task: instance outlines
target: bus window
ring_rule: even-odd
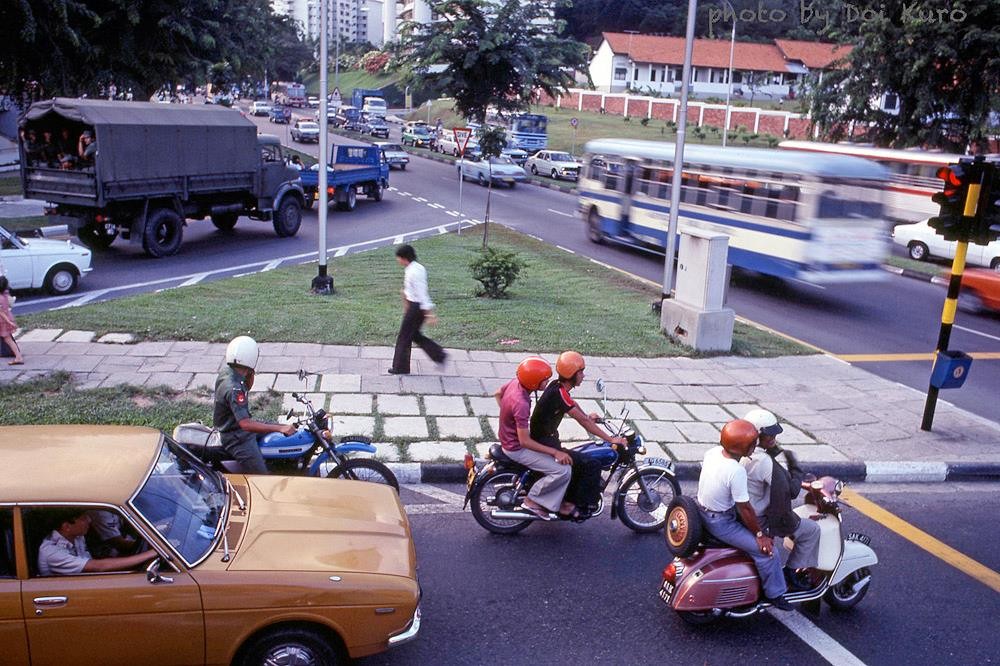
[[[605,188],[612,191],[618,191],[620,187],[620,184],[623,179],[620,177],[623,173],[623,166],[619,163],[606,163],[605,182]]]
[[[817,208],[817,218],[853,218],[873,220],[878,220],[883,218],[882,203],[876,200],[865,200],[860,197],[861,192],[854,188],[839,191],[827,190],[820,195]]]

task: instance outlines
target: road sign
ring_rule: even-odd
[[[571,118],[570,123],[573,128],[577,127],[579,122],[578,118],[575,117]]]
[[[469,128],[453,128],[453,134],[456,145],[459,149],[460,152],[463,156],[473,131]]]
[[[331,95],[331,102],[334,107],[337,108],[341,107],[342,101],[341,94],[339,90],[339,87],[335,87]]]

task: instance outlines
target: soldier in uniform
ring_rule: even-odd
[[[216,380],[213,425],[220,433],[223,447],[238,463],[245,473],[267,475],[268,471],[257,441],[257,435],[277,432],[287,436],[295,433],[295,427],[289,423],[284,425],[267,423],[255,420],[250,415],[248,393],[253,384],[255,369],[259,356],[258,344],[249,336],[238,336],[229,343],[226,352],[226,367],[221,370]]]

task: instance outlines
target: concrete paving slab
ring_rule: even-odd
[[[717,405],[697,404],[685,404],[684,408],[692,414],[696,420],[706,422],[725,422],[731,419],[728,412]]]
[[[144,362],[138,367],[138,372],[153,373],[179,372],[179,363],[173,362],[169,359],[163,358],[139,357],[131,357],[140,359]]]
[[[478,416],[499,416],[499,406],[494,398],[490,397],[473,396],[468,398],[473,413]]]
[[[90,372],[95,370],[103,361],[103,357],[81,355],[83,356],[64,356],[58,364],[59,369],[71,372]],[[29,360],[25,355],[25,363],[28,364]]]
[[[378,393],[401,393],[401,383],[399,377],[391,375],[375,374],[377,375],[362,375],[360,389],[363,392]]]
[[[677,427],[677,423],[668,421],[638,420],[633,423],[639,433],[643,438],[668,444],[674,442],[682,442],[686,441]]]
[[[492,395],[495,390],[501,386],[504,382],[495,381],[491,378],[482,381],[478,378],[470,377],[453,377],[448,376],[439,378],[442,384],[443,393],[454,395],[482,396],[487,394]]]
[[[651,413],[654,418],[658,420],[669,421],[689,421],[695,418],[679,403],[671,402],[662,402],[646,401],[644,405],[647,411]]]
[[[195,373],[193,376],[191,381],[186,388],[190,391],[202,389],[209,389],[214,391],[215,383],[218,376],[214,373]]]
[[[438,394],[442,393],[441,377],[422,375],[402,375],[399,380],[402,391],[407,393],[428,394]]]
[[[499,427],[499,417],[489,417],[487,421],[490,430],[486,433],[488,437],[492,436],[493,438],[498,439]]]
[[[132,371],[127,372],[112,372],[107,374],[107,376],[101,383],[101,388],[109,388],[128,384],[129,385],[142,386],[147,379],[147,376],[138,374]]]
[[[428,441],[411,442],[407,446],[408,453],[411,460],[422,462],[443,461],[460,461],[464,459],[467,449],[464,443],[460,442]]]
[[[285,351],[286,343],[282,342],[261,342],[258,346],[261,357],[279,357],[285,355]]]
[[[188,385],[193,377],[193,373],[165,372],[154,372],[149,374],[148,379],[144,382],[144,386],[151,387],[165,386],[178,391],[184,390]]]
[[[488,441],[484,442],[481,442],[474,445],[474,456],[478,459],[486,459],[490,449],[493,444],[500,444],[496,441]]]
[[[428,437],[427,421],[421,416],[405,416],[401,417],[387,417],[383,419],[383,430],[386,438],[393,438],[416,439]]]
[[[732,403],[749,402],[752,398],[744,389],[738,386],[711,386],[706,388],[715,398],[719,403]]]
[[[62,333],[63,329],[51,329],[39,328],[28,330],[18,337],[18,342],[53,342]]]
[[[373,414],[374,410],[373,401],[374,395],[365,393],[340,393],[331,395],[330,404],[330,412],[335,413],[362,414]]]
[[[275,381],[273,385],[273,389],[280,392],[287,392],[291,391],[302,392],[309,392],[315,390],[317,383],[317,377],[309,375],[300,380],[297,374],[285,373],[281,373],[276,376]]]
[[[716,445],[705,443],[670,443],[665,445],[674,458],[681,462],[700,462],[704,459],[705,453]]]
[[[325,374],[321,376],[320,386],[320,390],[324,392],[333,392],[356,393],[360,391],[361,387],[361,375],[357,374]]]
[[[376,453],[372,457],[385,462],[397,462],[401,459],[400,456],[399,447],[395,443],[381,442],[372,443],[376,448]],[[363,455],[361,454],[351,454],[354,455]],[[397,480],[401,481],[397,476]]]
[[[641,383],[635,383],[634,385],[641,394],[645,401],[658,401],[681,402],[679,395],[674,389],[674,387],[659,384]]]
[[[156,342],[141,342],[129,347],[128,355],[139,356],[144,356],[163,357],[169,355],[174,343],[167,341],[160,341]]]
[[[277,376],[270,373],[262,373],[260,374],[255,374],[254,383],[250,390],[251,393],[263,392],[271,389]]]
[[[370,346],[363,346],[359,348],[359,354],[360,358],[382,359],[392,359],[394,355],[394,348],[390,347]]]
[[[64,343],[74,342],[79,343],[89,343],[93,341],[96,336],[96,332],[92,331],[76,330],[66,330],[56,340],[57,342]]]
[[[456,416],[464,416],[468,415],[469,411],[463,396],[453,396],[427,395],[423,397],[424,410],[427,415]]]
[[[334,437],[338,439],[344,436],[355,435],[359,435],[371,438],[374,436],[375,422],[375,418],[370,416],[358,416],[352,415],[334,414],[332,420],[332,430]]]
[[[755,403],[726,403],[719,406],[723,408],[730,414],[732,418],[742,418],[750,411],[760,407]],[[780,422],[782,419],[781,415],[776,415]]]
[[[298,414],[303,414],[307,413],[306,407],[288,392],[283,394],[281,410],[284,412],[291,410]],[[326,409],[328,398],[327,394],[318,392],[312,392],[304,394],[305,399],[312,405],[315,410]]]
[[[559,428],[559,434],[561,442],[577,442],[596,439],[588,432],[572,417],[564,418]]]
[[[816,442],[815,439],[794,426],[786,422],[781,424],[784,431],[777,438],[782,445],[787,444],[812,444]]]
[[[91,389],[100,387],[102,382],[106,380],[107,376],[107,373],[88,373],[81,378],[77,378],[76,387],[79,390]]]
[[[483,438],[484,434],[478,417],[464,416],[459,417],[447,416],[438,416],[433,418],[437,426],[439,436],[443,439],[463,439],[461,440],[473,439],[478,440]]]
[[[699,422],[676,422],[675,425],[684,437],[691,442],[703,442],[717,444],[719,441],[719,430],[711,424]]]
[[[417,397],[410,395],[398,395],[381,393],[376,396],[377,408],[378,413],[385,415],[389,414],[398,415],[418,415],[421,413]]]
[[[352,345],[322,345],[321,355],[325,357],[342,358],[358,358],[360,353],[360,347]]]
[[[281,356],[262,356],[259,360],[257,367],[257,371],[262,372],[287,373],[296,373],[302,366],[301,357]]]
[[[284,354],[288,356],[307,357],[314,357],[321,356],[322,352],[322,345],[315,343],[289,342],[285,344]]]
[[[679,386],[673,387],[679,402],[686,404],[693,403],[716,403],[715,397],[705,387],[690,385]]]
[[[646,454],[642,458],[663,458],[669,460],[672,458],[660,443],[643,439],[643,445],[646,450]]]

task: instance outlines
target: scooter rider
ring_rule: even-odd
[[[794,544],[786,564],[785,574],[792,589],[805,589],[809,587],[808,581],[795,571],[816,566],[821,532],[819,524],[812,520],[803,520],[792,510],[791,501],[798,496],[804,475],[791,451],[784,451],[788,469],[779,464],[777,457],[783,450],[775,439],[783,430],[774,414],[764,409],[753,409],[743,417],[757,428],[759,434],[757,443],[761,449],[741,461],[747,473],[750,501],[758,518],[759,524],[766,534],[780,540],[790,536]]]
[[[747,553],[753,559],[761,579],[765,600],[780,609],[789,610],[793,607],[783,596],[787,590],[780,558],[774,551],[772,541],[759,526],[747,489],[747,472],[739,463],[740,458],[752,454],[759,434],[752,423],[745,420],[733,420],[724,426],[721,433],[720,445],[709,450],[704,457],[698,487],[697,500],[704,527],[716,538]]]
[[[551,365],[539,357],[528,357],[518,365],[516,377],[495,392],[494,396],[500,407],[498,437],[505,454],[511,459],[533,470],[542,472],[545,476],[535,482],[524,501],[524,507],[546,521],[556,518],[551,514],[563,507],[563,499],[571,479],[572,469],[572,459],[566,452],[543,445],[532,438],[529,431],[530,399],[529,392],[544,389],[552,373]]]
[[[557,380],[548,385],[537,402],[531,416],[530,436],[537,442],[567,452],[573,459],[573,477],[568,494],[574,504],[567,502],[560,511],[563,516],[569,518],[580,518],[581,510],[590,511],[598,499],[601,463],[582,457],[572,449],[563,449],[558,430],[563,418],[567,414],[576,420],[587,432],[603,441],[623,446],[627,443],[625,438],[612,436],[597,424],[598,414],[585,414],[570,396],[570,392],[582,383],[584,377],[585,361],[582,355],[571,350],[561,353],[556,362]]]
[[[287,435],[295,434],[296,428],[290,424],[274,424],[253,420],[249,408],[249,391],[253,385],[255,369],[259,358],[259,349],[255,340],[247,336],[238,336],[231,341],[227,347],[225,359],[227,366],[220,371],[216,381],[213,420],[213,425],[220,433],[222,445],[226,452],[236,460],[245,473],[256,474],[267,474],[268,470],[258,445],[257,435],[275,432]]]

